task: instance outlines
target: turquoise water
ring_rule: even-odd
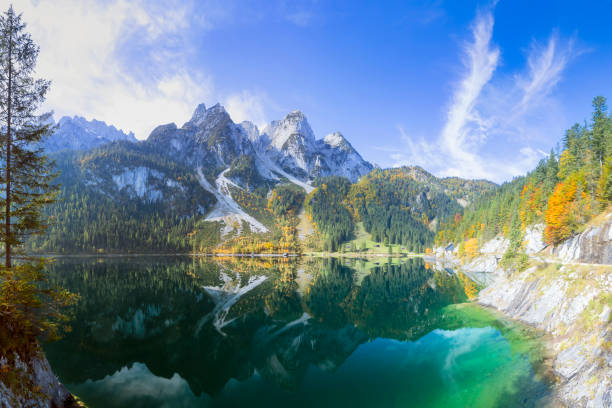
[[[81,295],[71,333],[61,341],[45,345],[48,358],[61,381],[91,407],[435,407],[489,407],[542,406],[549,393],[549,385],[544,378],[542,348],[537,335],[466,302],[465,283],[450,272],[428,270],[420,259],[372,267],[368,262],[331,260],[283,261],[232,260],[225,262],[179,258],[138,258],[90,259],[59,259],[50,270],[53,279]]]

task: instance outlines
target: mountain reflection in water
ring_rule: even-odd
[[[316,259],[292,260],[157,258],[126,257],[101,259],[61,258],[49,268],[53,281],[82,295],[70,333],[61,341],[44,346],[50,361],[60,380],[92,407],[255,406],[405,406],[517,406],[532,406],[549,392],[547,384],[539,375],[542,358],[539,342],[522,328],[499,320],[475,306],[466,305],[466,280],[450,272],[429,270],[420,258],[377,266],[361,260]]]

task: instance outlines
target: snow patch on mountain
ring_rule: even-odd
[[[215,195],[217,202],[210,213],[206,216],[206,220],[211,221],[222,221],[225,225],[221,233],[223,237],[236,230],[237,234],[241,232],[242,225],[242,221],[245,221],[253,232],[263,233],[270,231],[265,226],[253,217],[246,213],[234,200],[231,195],[230,186],[240,187],[226,177],[225,174],[229,169],[224,170],[215,181],[217,188],[214,188],[205,177],[200,166],[197,170],[198,179],[203,188]]]
[[[303,138],[306,143],[314,143],[315,139],[314,134],[305,116],[302,112],[296,110],[291,112],[281,120],[271,122],[265,129],[263,133],[269,136],[270,140],[270,145],[278,150],[282,150],[291,137],[297,135]]]
[[[345,139],[340,132],[335,132],[331,134],[326,135],[324,139],[325,144],[329,145],[331,147],[341,147],[346,141]]]
[[[261,167],[260,175],[268,174],[272,175],[274,180],[279,180],[278,174],[279,175],[287,179],[292,183],[297,185],[303,188],[306,192],[308,194],[314,190],[314,187],[309,184],[298,179],[292,175],[286,172],[277,166],[277,165],[267,158],[263,157],[259,162]]]

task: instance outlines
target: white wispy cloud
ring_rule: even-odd
[[[462,48],[464,70],[453,90],[444,125],[439,135],[432,140],[407,134],[403,126],[398,129],[405,148],[393,155],[394,165],[419,164],[442,176],[459,176],[469,178],[484,178],[499,182],[508,180],[533,168],[546,153],[529,145],[548,131],[558,116],[558,105],[552,95],[568,63],[577,55],[573,39],[564,40],[554,31],[543,46],[534,40],[529,49],[524,70],[516,74],[509,80],[502,75],[496,77],[496,71],[502,61],[499,47],[492,42],[494,19],[492,10],[479,12],[471,27],[471,38]]]
[[[472,28],[473,40],[464,47],[465,59],[464,63],[467,69],[454,94],[452,103],[448,112],[447,119],[441,135],[441,145],[445,153],[449,155],[455,162],[460,163],[464,166],[470,166],[465,170],[477,174],[484,173],[481,163],[477,160],[473,151],[477,143],[483,140],[490,125],[479,113],[477,109],[477,103],[483,88],[491,79],[498,65],[500,52],[491,42],[494,21],[491,13],[487,12],[478,16]],[[454,174],[460,170],[452,168],[447,171]]]
[[[26,0],[14,5],[16,11],[21,13],[34,40],[41,48],[36,75],[53,81],[43,109],[55,111],[56,119],[64,115],[78,115],[103,120],[125,130],[134,131],[138,139],[146,138],[154,127],[161,123],[176,122],[180,125],[190,117],[195,106],[203,101],[210,104],[227,99],[233,103],[228,112],[241,118],[246,108],[232,97],[221,94],[215,89],[214,79],[201,68],[190,66],[187,59],[192,51],[188,35],[192,28],[201,32],[211,29],[215,22],[225,18],[214,6],[201,11],[202,3],[193,1],[164,0],[157,2],[142,0]],[[262,120],[263,114],[255,108],[257,93],[251,92],[250,111],[259,114],[257,119]],[[0,0],[0,8],[5,11],[12,1]]]
[[[516,79],[517,85],[522,92],[522,98],[514,110],[519,114],[523,112],[535,103],[541,102],[542,99],[548,97],[561,79],[562,73],[570,59],[574,56],[574,39],[571,39],[564,44],[560,44],[559,33],[553,32],[548,41],[546,47],[533,42],[527,61],[528,72],[525,76],[518,75]]]
[[[260,128],[263,128],[268,122],[265,108],[267,96],[262,92],[256,93],[245,89],[244,91],[230,95],[225,100],[224,105],[234,122],[238,123],[247,120],[252,122]]]

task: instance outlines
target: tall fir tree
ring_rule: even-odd
[[[592,140],[593,159],[596,165],[601,169],[605,160],[606,148],[606,129],[608,124],[607,109],[607,102],[605,97],[601,96],[597,96],[593,100],[592,104],[594,109],[593,113]]]
[[[0,18],[0,122],[2,130],[1,159],[3,170],[0,179],[2,186],[4,227],[0,232],[0,240],[4,245],[5,268],[12,268],[14,255],[21,255],[21,248],[26,236],[44,231],[45,224],[40,215],[40,210],[43,205],[52,201],[54,193],[51,183],[54,177],[51,165],[39,146],[40,139],[49,133],[49,114],[39,116],[35,112],[44,99],[51,82],[33,77],[39,49],[25,30],[25,25],[20,14],[16,14],[11,6]]]

